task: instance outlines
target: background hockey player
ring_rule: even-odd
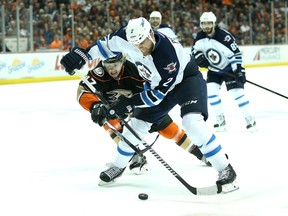
[[[162,33],[171,38],[174,40],[177,40],[178,38],[177,36],[170,25],[167,24],[169,23],[162,23],[162,16],[160,12],[158,11],[154,11],[150,14],[149,19],[149,21],[153,30],[157,30]]]
[[[242,63],[242,55],[232,34],[231,34],[225,30],[219,28],[216,24],[216,17],[213,12],[204,12],[200,18],[200,26],[202,30],[197,35],[192,48],[192,52],[199,66],[202,67],[208,68],[207,79],[208,99],[213,111],[215,112],[216,119],[216,123],[214,126],[217,131],[222,131],[226,130],[226,123],[220,95],[220,91],[222,83],[225,82],[226,87],[238,105],[246,121],[246,128],[251,131],[256,131],[256,123],[255,119],[250,112],[250,104],[244,90],[244,86],[246,79],[245,70]]]
[[[134,107],[135,108],[129,124],[138,134],[142,139],[147,134],[152,124],[158,121],[170,111],[175,105],[180,105],[183,129],[185,130],[188,136],[200,149],[203,154],[212,165],[218,172],[218,178],[215,183],[222,188],[222,192],[229,192],[238,189],[236,181],[236,173],[226,157],[225,153],[216,136],[205,121],[208,119],[207,92],[206,83],[197,65],[192,56],[188,54],[180,43],[156,31],[153,31],[149,22],[143,17],[130,20],[127,25],[104,37],[86,50],[77,48],[68,53],[61,59],[61,63],[69,74],[73,75],[76,68],[79,69],[90,59],[94,59],[99,57],[104,59],[116,55],[118,52],[127,53],[136,65],[140,74],[147,82],[146,88],[142,92],[135,94],[130,98],[121,95],[109,110],[110,115],[116,113],[121,116]],[[134,154],[134,150],[120,139],[113,162],[114,166],[100,173],[100,179],[105,182],[109,182],[113,181],[122,174],[129,161]],[[127,139],[137,147],[141,142],[124,126],[123,134]]]

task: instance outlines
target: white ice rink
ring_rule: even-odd
[[[112,158],[115,145],[106,133],[90,120],[90,114],[82,109],[76,101],[76,91],[79,80],[70,81],[48,82],[28,84],[4,85],[0,86],[0,190],[0,216],[112,216],[116,215],[135,216],[161,215],[170,216],[261,216],[265,215],[288,216],[288,158],[287,154],[288,144],[288,99],[247,83],[246,88],[258,126],[258,133],[248,133],[245,128],[245,122],[230,95],[223,89],[223,101],[226,114],[228,131],[217,135],[238,175],[239,190],[226,195],[196,196],[191,193],[148,151],[149,172],[141,176],[136,176],[127,169],[115,185],[108,187],[98,187],[99,173],[105,169],[105,164]],[[193,186],[211,185],[216,181],[217,175],[213,168],[206,167],[194,157],[178,147],[171,141],[159,138],[152,148],[178,173]],[[247,79],[288,97],[288,67],[280,66],[279,67],[247,68]],[[142,192],[146,193],[150,196],[147,201],[138,200],[138,194]],[[175,121],[180,122],[177,108],[170,112]],[[214,117],[211,113],[209,124],[213,124]],[[147,137],[147,143],[152,140],[154,134]]]

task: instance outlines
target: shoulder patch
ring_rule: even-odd
[[[103,77],[104,75],[104,69],[102,67],[98,67],[92,70],[92,71],[96,76]]]
[[[229,36],[231,35],[226,35],[224,39],[224,41],[230,42],[230,40],[233,39]]]

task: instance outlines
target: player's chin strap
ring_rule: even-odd
[[[185,181],[170,165],[166,163],[162,157],[155,151],[151,147],[151,145],[148,145],[130,126],[125,120],[120,117],[116,115],[116,116],[131,133],[145,146],[146,150],[148,149],[152,154],[154,156],[160,161],[163,166],[175,177],[191,192],[195,195],[213,195],[218,194],[222,192],[222,187],[221,185],[213,184],[215,185],[199,188],[200,187],[197,188],[192,186]],[[79,70],[74,70],[75,72],[81,79],[90,89],[95,95],[97,95],[104,105],[108,108],[109,108],[109,104],[105,99],[94,87],[87,79]],[[111,130],[117,135],[125,142],[137,153],[138,153],[139,149],[137,148],[124,137],[121,133],[116,130],[115,131]],[[107,126],[109,126],[109,123],[107,123]]]

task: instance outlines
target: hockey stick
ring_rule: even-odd
[[[105,121],[104,124],[109,127],[110,130],[114,133],[122,140],[130,146],[138,155],[142,155],[144,153],[149,149],[151,149],[151,148],[157,140],[159,136],[159,134],[157,135],[155,139],[151,144],[146,147],[144,148],[146,149],[141,150],[137,148],[128,140],[116,129],[107,121]],[[142,143],[144,146],[143,142]]]
[[[120,117],[116,115],[127,129],[147,148],[152,154],[152,155],[156,157],[167,170],[176,178],[191,192],[195,195],[214,195],[218,194],[222,192],[222,186],[216,184],[212,186],[197,188],[192,186],[185,181],[169,164],[165,162],[165,160],[142,139],[130,126],[125,120]],[[98,92],[95,88],[80,71],[76,70],[75,71],[77,74],[81,79],[88,87],[102,102],[107,108],[109,108],[109,104],[99,91]],[[115,133],[117,131],[117,136],[118,136],[134,150],[135,146],[126,139],[122,134],[115,129]],[[108,123],[107,126],[111,126]],[[114,130],[112,126],[112,132]],[[134,146],[134,148],[131,147]]]
[[[246,79],[246,82],[256,86],[263,89],[268,91],[277,95],[285,98],[288,99],[288,97],[284,95],[274,91],[265,87],[255,83]],[[225,74],[231,76],[235,78],[236,76],[230,73],[226,72],[224,72]]]
[[[156,140],[150,145],[146,144],[148,143],[142,142],[142,144],[146,147],[145,150],[148,149],[152,155],[156,157],[161,163],[164,167],[168,169],[173,175],[174,176],[191,192],[195,195],[215,195],[222,192],[222,187],[220,186],[215,185],[207,187],[200,188],[196,188],[187,183],[168,163],[151,147],[155,142]],[[124,136],[111,125],[109,124],[106,125],[118,136],[122,139],[131,147],[131,144],[133,147],[133,144],[128,141]]]
[[[88,87],[101,101],[107,109],[109,109],[109,105],[108,101],[104,98],[102,94],[95,89],[95,88],[87,79],[79,70],[74,70],[81,79]],[[146,142],[147,146],[144,146],[148,149],[145,149],[141,150],[137,148],[127,140],[119,131],[115,130],[114,131],[111,129],[117,136],[120,134],[122,135],[120,138],[131,147],[137,154],[141,155],[150,148],[150,147]],[[131,127],[125,120],[116,114],[116,116],[121,122],[137,139],[141,141],[142,144],[146,143],[145,142],[139,136]],[[151,146],[155,143],[159,136],[157,136],[155,140]],[[106,124],[109,128],[109,125],[107,125],[108,122],[106,120]],[[129,143],[130,143],[132,145],[130,146]]]
[[[273,93],[277,95],[285,98],[288,99],[288,97],[284,95],[279,93],[267,88],[253,82],[248,80],[245,81],[247,82],[261,88]]]

